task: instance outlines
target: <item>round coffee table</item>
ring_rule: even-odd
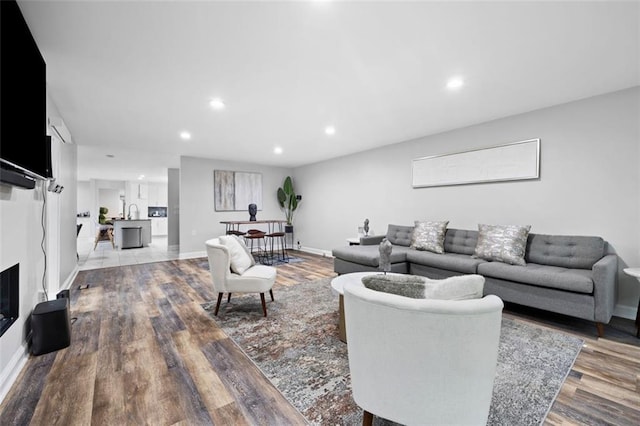
[[[341,341],[346,343],[346,334],[344,310],[344,285],[350,282],[361,282],[362,278],[369,275],[382,274],[380,271],[371,271],[367,272],[359,272],[340,275],[334,278],[331,282],[331,286],[333,294],[339,295],[339,338]],[[402,275],[404,274],[392,273],[387,273],[387,275]]]

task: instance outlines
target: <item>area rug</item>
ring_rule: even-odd
[[[231,303],[222,303],[218,317],[212,315],[215,304],[211,302],[202,305],[221,327],[312,425],[334,424],[347,425],[362,424],[362,412],[352,399],[346,344],[338,340],[338,296],[331,292],[329,278],[286,287],[274,288],[275,301],[267,303],[268,317],[264,319],[258,295],[249,294],[232,298]],[[488,425],[539,425],[544,419],[582,347],[583,341],[578,338],[518,320],[503,318],[496,376]],[[387,425],[392,423],[376,418],[374,424]]]

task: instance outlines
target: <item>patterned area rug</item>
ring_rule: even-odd
[[[362,412],[352,399],[346,345],[338,340],[338,296],[331,293],[330,278],[286,287],[276,287],[274,291],[275,301],[267,303],[268,317],[263,318],[259,295],[249,294],[233,298],[229,304],[222,303],[218,317],[213,317],[214,302],[202,305],[226,333],[233,339],[292,404],[314,425],[330,424],[351,425],[362,424]],[[582,347],[583,341],[575,337],[503,317],[496,378],[488,425],[539,425],[544,419]],[[387,425],[392,423],[376,418],[374,424]]]

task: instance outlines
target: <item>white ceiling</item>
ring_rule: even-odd
[[[166,168],[179,166],[180,155],[243,161],[278,166],[293,167],[629,87],[640,84],[639,2],[482,2],[232,1],[124,1],[26,1],[18,2],[46,61],[49,91],[78,147],[78,174],[80,181],[92,178],[128,180],[145,173],[147,181],[166,181]],[[463,77],[467,85],[455,92],[445,89],[446,80],[455,74]],[[216,112],[207,105],[213,96],[223,98],[228,108]],[[330,138],[323,131],[328,124],[336,127],[336,134]],[[178,135],[184,129],[194,136],[184,143]],[[281,146],[285,153],[274,155],[274,146]]]

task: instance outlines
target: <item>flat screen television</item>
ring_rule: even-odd
[[[52,177],[50,140],[47,136],[46,109],[46,64],[16,1],[2,1],[0,3],[0,164],[4,172],[22,173],[36,179],[47,179]]]

